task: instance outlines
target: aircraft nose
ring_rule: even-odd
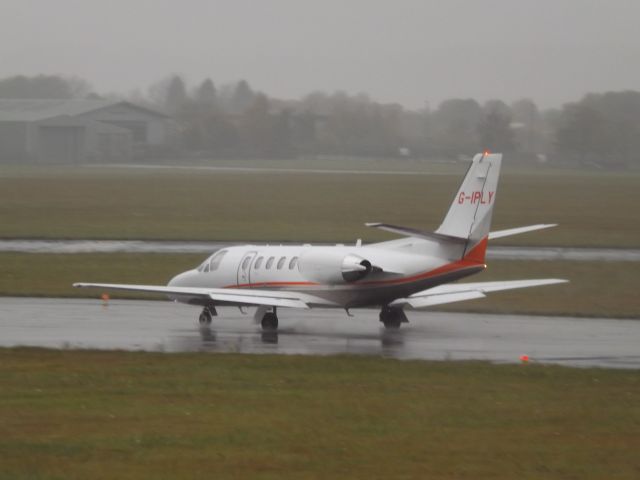
[[[191,275],[191,271],[186,271],[188,272],[183,272],[179,274],[174,277],[168,282],[168,286],[172,286],[176,287],[181,286],[186,286],[186,282],[187,280]]]

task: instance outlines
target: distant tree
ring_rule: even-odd
[[[545,144],[544,136],[545,136],[543,119],[535,103],[529,99],[522,99],[511,103],[512,121],[512,126],[514,130],[516,149],[528,155],[540,154],[548,150]]]
[[[186,87],[184,80],[178,75],[175,75],[171,77],[167,87],[165,99],[164,101],[165,109],[170,115],[178,117],[185,113],[188,103],[188,99]]]
[[[209,150],[226,153],[233,151],[237,151],[239,144],[239,136],[238,127],[228,119],[226,115],[217,114],[209,117],[205,122],[206,145]]]
[[[164,111],[168,87],[171,77],[167,77],[155,82],[148,87],[145,97],[151,105],[153,105],[156,109]],[[134,96],[139,99],[141,98],[137,91]]]
[[[533,125],[540,121],[540,113],[536,104],[531,99],[521,99],[511,103],[510,110],[514,122],[521,122],[524,124]]]
[[[579,102],[582,104],[600,112],[607,120],[612,121],[637,124],[640,120],[640,92],[636,91],[622,91],[620,92],[608,92],[601,94],[588,94]]]
[[[605,149],[601,159],[605,163],[613,167],[627,166],[633,164],[640,165],[640,91],[623,91],[619,92],[607,92],[603,94],[587,94],[579,103],[600,113],[604,122],[602,135],[605,139],[605,145],[601,145],[601,150]]]
[[[0,98],[29,99],[61,99],[84,98],[91,92],[91,88],[88,82],[77,77],[64,77],[52,75],[41,75],[30,77],[19,75],[0,80]]]
[[[251,106],[252,108],[256,96],[246,80],[241,80],[236,85],[230,100],[230,109],[233,114],[240,114],[246,112]]]
[[[554,153],[550,158],[572,158],[580,161],[614,165],[626,165],[640,161],[640,92],[629,91],[587,95],[579,102],[566,105],[561,109],[540,111],[532,100],[524,99],[509,105],[500,100],[491,100],[481,106],[473,99],[447,99],[434,110],[408,111],[397,105],[377,103],[364,94],[314,92],[297,101],[270,99],[252,89],[246,79],[232,84],[215,85],[211,79],[206,79],[188,94],[184,80],[175,74],[152,86],[146,95],[136,94],[137,103],[163,109],[176,117],[183,133],[183,146],[189,149],[236,155],[284,155],[292,152],[346,155],[398,155],[400,149],[421,155],[458,157],[470,155],[484,149],[511,153],[512,157],[521,159],[538,158],[539,154]],[[26,95],[31,85],[26,76],[0,80],[0,97],[10,88],[12,94]],[[88,86],[69,82],[61,88],[51,81],[47,83],[48,95],[78,96],[80,91],[89,92]]]
[[[481,149],[498,152],[512,152],[514,148],[514,133],[511,127],[511,115],[510,110],[504,102],[494,100],[487,103],[484,108],[484,116],[477,127]]]
[[[269,102],[267,97],[263,94],[257,94],[252,104],[245,112],[242,119],[241,128],[242,139],[245,144],[253,154],[267,155],[273,152],[273,127],[272,118],[269,111]]]
[[[557,147],[559,152],[574,158],[581,162],[592,160],[606,152],[610,146],[606,135],[605,120],[603,115],[593,108],[580,104],[567,104],[562,110],[562,124],[557,131],[556,136]]]
[[[199,110],[205,112],[211,112],[215,109],[217,102],[217,92],[213,82],[210,78],[206,78],[194,92],[194,101]]]
[[[479,104],[473,99],[451,99],[443,101],[432,115],[431,142],[441,153],[454,157],[462,154],[471,155],[479,150],[478,127],[483,117],[483,111]]]
[[[87,97],[92,94],[96,95],[91,86],[87,81],[81,78],[74,76],[69,77],[63,77],[67,84],[71,94],[71,98],[83,98]]]
[[[307,105],[313,106],[320,118],[324,118],[318,137],[318,148],[324,152],[331,153],[355,155],[378,156],[396,155],[399,147],[403,145],[400,134],[400,118],[404,112],[401,106],[392,104],[386,105],[373,102],[366,94],[351,96],[343,92],[337,92],[327,97],[317,93],[306,98]]]
[[[272,120],[272,152],[274,155],[287,156],[292,153],[292,141],[293,137],[291,112],[287,109],[283,109],[281,112],[275,115]]]
[[[311,113],[316,114],[324,115],[328,113],[329,105],[329,96],[324,92],[320,91],[316,91],[309,94],[302,98],[300,102],[303,109]]]
[[[513,115],[511,109],[504,101],[497,99],[492,99],[487,101],[486,101],[482,107],[482,109],[485,114],[486,115],[490,113],[496,113],[500,115],[500,116],[512,118]]]

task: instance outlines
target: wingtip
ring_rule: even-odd
[[[570,283],[570,280],[566,279],[560,279],[552,278],[550,279],[543,279],[540,281],[545,282],[540,285],[552,285],[557,284]]]

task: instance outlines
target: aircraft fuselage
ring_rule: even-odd
[[[313,306],[348,308],[385,305],[395,299],[444,283],[459,279],[485,269],[485,264],[461,259],[461,247],[442,251],[437,244],[415,239],[410,242],[395,241],[365,246],[313,246],[309,245],[291,246],[263,246],[251,245],[230,247],[216,252],[197,268],[180,274],[173,278],[168,285],[172,287],[180,287],[284,290],[309,294],[317,298]],[[171,299],[186,303],[202,305],[207,303],[200,296],[170,295]],[[364,261],[364,270],[349,270],[352,264],[358,265]]]

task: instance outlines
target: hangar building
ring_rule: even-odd
[[[151,151],[160,150],[170,145],[175,130],[174,123],[164,114],[123,101],[95,100],[62,100],[0,99],[0,162],[25,162],[47,164],[63,163],[71,164],[99,162],[127,161],[136,156],[142,156]]]

